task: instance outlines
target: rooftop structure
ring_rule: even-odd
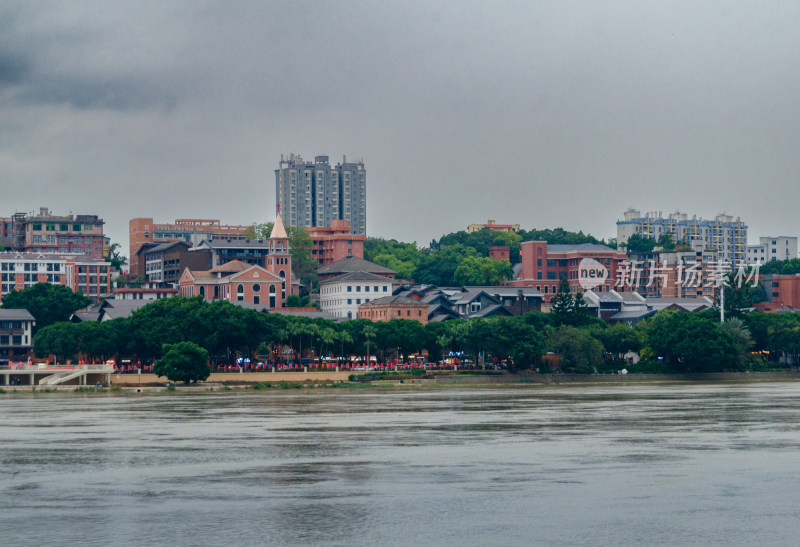
[[[486,224],[471,224],[467,226],[467,233],[473,233],[485,229],[490,230],[511,233],[516,233],[520,231],[520,224],[497,224],[495,220],[490,219]]]
[[[104,250],[104,235],[103,231],[104,221],[96,215],[54,215],[47,207],[41,207],[38,214],[30,213],[16,213],[10,218],[0,218],[0,243],[12,251],[42,253],[58,253],[84,255],[93,258],[102,258]]]

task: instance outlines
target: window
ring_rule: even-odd
[[[347,292],[352,292],[352,286],[347,286]]]
[[[253,292],[257,293],[260,292],[261,286],[260,288],[260,284],[253,284],[252,288]]]
[[[244,287],[242,284],[238,284],[237,287],[237,301],[243,301],[244,299]]]
[[[352,299],[347,299],[347,303],[348,305],[352,305]]]

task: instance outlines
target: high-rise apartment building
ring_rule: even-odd
[[[12,251],[35,253],[53,253],[83,255],[93,258],[102,258],[104,254],[105,237],[103,230],[104,221],[96,215],[75,215],[71,214],[62,216],[53,215],[47,207],[41,207],[38,214],[16,213],[11,218],[0,218],[0,245]]]
[[[290,154],[287,160],[281,155],[279,169],[275,171],[276,179],[276,200],[281,214],[288,226],[319,227],[329,227],[334,220],[348,220],[354,234],[359,235],[366,235],[366,173],[363,161],[352,163],[343,158],[342,162],[334,166],[330,165],[328,156],[316,156],[313,162],[305,162],[301,156]]]
[[[670,233],[675,242],[684,241],[695,251],[716,251],[720,259],[738,266],[746,263],[747,255],[747,225],[738,218],[723,214],[718,215],[712,220],[694,217],[690,219],[687,214],[676,212],[663,217],[661,212],[649,212],[642,216],[641,212],[631,208],[624,213],[624,219],[617,222],[617,245],[624,245],[632,235],[637,234],[644,239],[658,239],[663,235]]]

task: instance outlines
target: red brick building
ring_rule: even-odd
[[[129,221],[129,257],[131,271],[139,271],[137,250],[145,243],[161,243],[177,241],[182,241],[192,246],[203,239],[214,240],[218,239],[233,240],[245,240],[244,233],[248,226],[222,225],[219,219],[178,219],[173,223],[154,223],[153,218],[136,218]]]
[[[225,300],[232,302],[244,302],[255,305],[261,305],[271,308],[283,307],[285,301],[283,289],[284,280],[261,266],[249,265],[239,261],[233,261],[207,271],[197,271],[185,270],[179,282],[179,295],[187,297],[202,296],[206,301]]]
[[[800,309],[800,275],[779,275],[766,275],[762,276],[762,282],[769,302],[764,304],[755,306],[764,311],[773,311],[777,309],[784,308]]]
[[[367,319],[373,321],[388,321],[394,319],[407,319],[417,321],[424,325],[428,323],[428,303],[402,296],[395,295],[379,298],[358,306],[358,318]]]
[[[597,279],[598,286],[592,287],[595,292],[607,292],[614,289],[620,264],[628,258],[625,254],[609,247],[597,244],[559,245],[550,245],[543,241],[531,241],[521,243],[521,268],[516,278],[507,284],[514,286],[534,287],[542,293],[545,302],[549,302],[553,296],[557,293],[561,278],[567,278],[572,293],[583,292],[587,289],[582,285],[582,281]],[[617,287],[618,291],[625,289]]]
[[[508,246],[491,246],[488,250],[488,256],[497,260],[506,260],[510,261],[510,250]]]
[[[292,282],[290,249],[288,236],[280,215],[278,215],[268,241],[269,249],[265,266],[247,264],[237,260],[226,263],[206,271],[193,271],[189,269],[184,270],[179,282],[179,295],[184,296],[202,296],[207,300],[227,300],[233,302],[245,302],[270,308],[280,308],[284,306],[288,295],[299,293],[299,285]]]
[[[347,220],[332,220],[330,227],[307,227],[306,229],[313,242],[312,255],[318,262],[320,267],[327,265],[350,256],[363,258],[366,236],[353,234],[351,226]]]

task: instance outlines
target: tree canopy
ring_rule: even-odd
[[[91,300],[82,294],[78,293],[67,287],[41,282],[35,284],[29,288],[19,291],[13,290],[2,299],[2,307],[6,309],[27,309],[36,319],[35,331],[61,321],[67,321],[74,312],[80,309],[85,308],[91,304]]]
[[[180,343],[164,346],[164,356],[155,363],[153,370],[156,375],[166,377],[172,381],[187,383],[206,380],[211,375],[211,368],[208,363],[209,355],[207,350],[191,342],[178,342]]]

